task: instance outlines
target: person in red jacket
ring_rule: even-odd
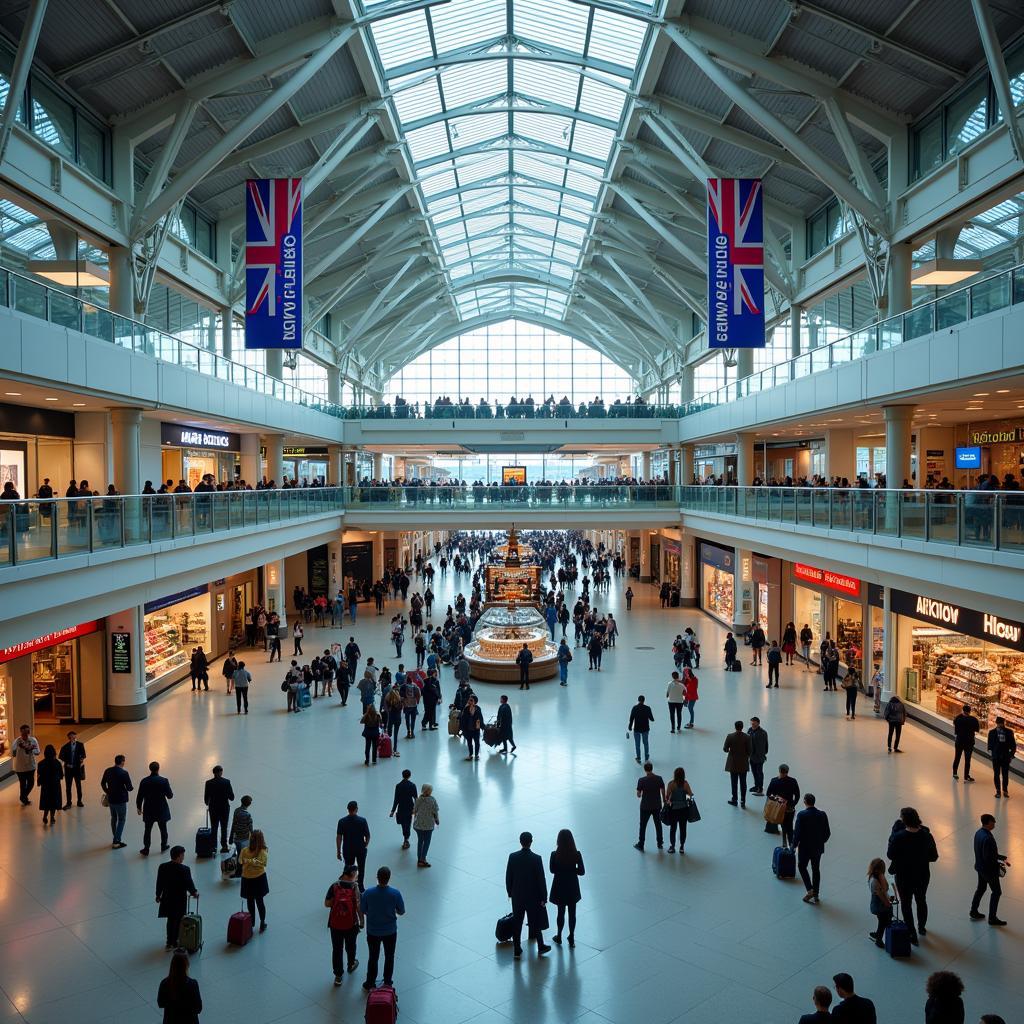
[[[694,726],[694,711],[695,705],[698,699],[698,680],[690,668],[684,668],[682,681],[684,685],[686,694],[685,701],[689,716],[689,722],[683,727],[691,730]]]

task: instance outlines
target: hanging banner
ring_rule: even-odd
[[[708,286],[709,348],[758,348],[766,345],[764,309],[764,236],[762,183],[760,179],[714,178],[707,181],[708,207]]]
[[[247,349],[299,349],[302,344],[302,178],[283,178],[279,179],[251,179],[246,182],[245,214],[246,218],[246,314],[245,343]]]

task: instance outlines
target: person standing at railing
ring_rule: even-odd
[[[50,520],[53,505],[49,503],[53,496],[53,489],[48,478],[44,478],[43,484],[38,489],[36,496],[41,502],[39,510],[41,516],[45,519]]]

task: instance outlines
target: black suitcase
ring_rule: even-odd
[[[196,856],[205,858],[214,856],[217,849],[215,830],[210,826],[208,815],[206,825],[197,829],[195,840],[195,850]]]
[[[510,913],[498,919],[495,930],[495,937],[498,942],[505,943],[512,941],[514,937],[513,914]]]
[[[788,879],[796,877],[796,857],[794,852],[791,848],[779,846],[774,849],[772,860],[772,871],[778,879]]]

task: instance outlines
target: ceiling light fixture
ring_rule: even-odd
[[[918,286],[939,286],[955,284],[974,276],[983,269],[982,261],[977,260],[945,259],[938,258],[921,263],[911,271],[911,284]]]
[[[984,393],[973,393],[973,397],[975,398],[982,397],[988,397],[990,393],[986,392],[982,392]]]
[[[56,397],[47,397],[43,399],[48,402],[58,402],[60,399]]]
[[[73,407],[85,407],[86,403],[72,403]]]
[[[30,260],[27,264],[27,270],[31,273],[67,287],[109,287],[109,271],[107,267],[88,260],[57,260]]]
[[[19,392],[5,392],[6,397],[7,396],[19,396],[19,397],[23,394]]]

